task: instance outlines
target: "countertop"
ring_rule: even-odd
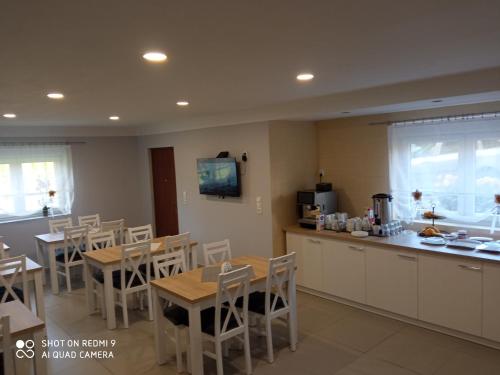
[[[298,225],[292,225],[284,229],[286,232],[335,240],[346,241],[360,243],[370,246],[376,246],[386,248],[392,248],[398,250],[410,250],[424,253],[428,253],[450,255],[483,261],[500,263],[500,255],[496,255],[488,253],[482,252],[449,248],[443,245],[442,246],[426,245],[421,243],[422,237],[419,237],[415,231],[407,234],[403,233],[394,236],[384,237],[369,236],[365,238],[360,238],[352,236],[346,232],[337,232],[328,230],[324,230],[319,232],[313,229],[302,228]]]

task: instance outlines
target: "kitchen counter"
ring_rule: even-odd
[[[387,237],[383,237],[369,236],[365,238],[361,238],[355,237],[346,232],[338,232],[327,230],[319,232],[313,229],[302,228],[298,225],[292,225],[284,229],[285,232],[293,233],[310,236],[350,242],[362,243],[368,246],[376,246],[386,248],[392,248],[398,250],[411,250],[421,252],[457,256],[489,262],[500,263],[500,255],[491,254],[489,253],[470,250],[464,250],[449,248],[443,245],[442,246],[426,245],[421,243],[422,237],[419,237],[415,231],[408,234],[402,233],[398,235]]]

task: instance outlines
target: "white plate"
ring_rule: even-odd
[[[480,245],[476,248],[479,251],[483,251],[495,253],[500,253],[500,243],[496,242],[487,242]]]
[[[493,238],[489,237],[471,237],[468,239],[473,240],[474,240],[482,242],[488,242],[493,241]]]
[[[361,237],[359,238],[368,237],[369,233],[365,231],[355,231],[351,232],[351,235],[355,237]]]
[[[422,244],[432,245],[441,246],[446,244],[446,240],[440,237],[428,237],[430,238],[425,238],[422,240],[421,241]]]
[[[469,239],[465,239],[461,240],[457,240],[447,242],[447,247],[453,248],[457,248],[467,250],[475,250],[478,245],[482,245],[480,241],[468,240]]]

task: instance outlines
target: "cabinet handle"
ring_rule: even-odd
[[[351,245],[349,245],[348,248],[352,250],[359,251],[363,252],[364,250],[364,248],[362,247],[358,247]]]
[[[411,256],[402,254],[398,254],[398,258],[399,257],[403,259],[414,261],[418,260],[417,259],[415,256]]]
[[[463,269],[473,271],[477,271],[481,272],[483,268],[479,267],[464,265],[460,264],[459,267]]]
[[[321,241],[320,240],[308,239],[309,242],[316,244],[321,244]]]

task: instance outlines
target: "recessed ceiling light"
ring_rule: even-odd
[[[111,116],[109,116],[109,119],[115,121],[119,120],[120,118],[119,116],[115,115]]]
[[[437,100],[432,100],[433,103],[439,103],[443,101],[442,99],[435,99]]]
[[[64,97],[64,95],[62,93],[58,92],[52,92],[47,94],[47,97],[53,99],[63,99]]]
[[[314,75],[310,73],[301,73],[297,75],[296,79],[300,81],[309,81],[313,79],[314,77]]]
[[[151,51],[143,54],[143,58],[148,61],[153,62],[163,62],[167,60],[167,55],[164,53],[157,51]]]
[[[182,101],[177,101],[176,105],[177,104],[179,106],[184,107],[189,105],[189,102],[185,100],[180,100]]]
[[[17,117],[16,114],[12,113],[5,113],[7,114],[3,114],[3,117],[13,119],[11,118],[15,118]]]

